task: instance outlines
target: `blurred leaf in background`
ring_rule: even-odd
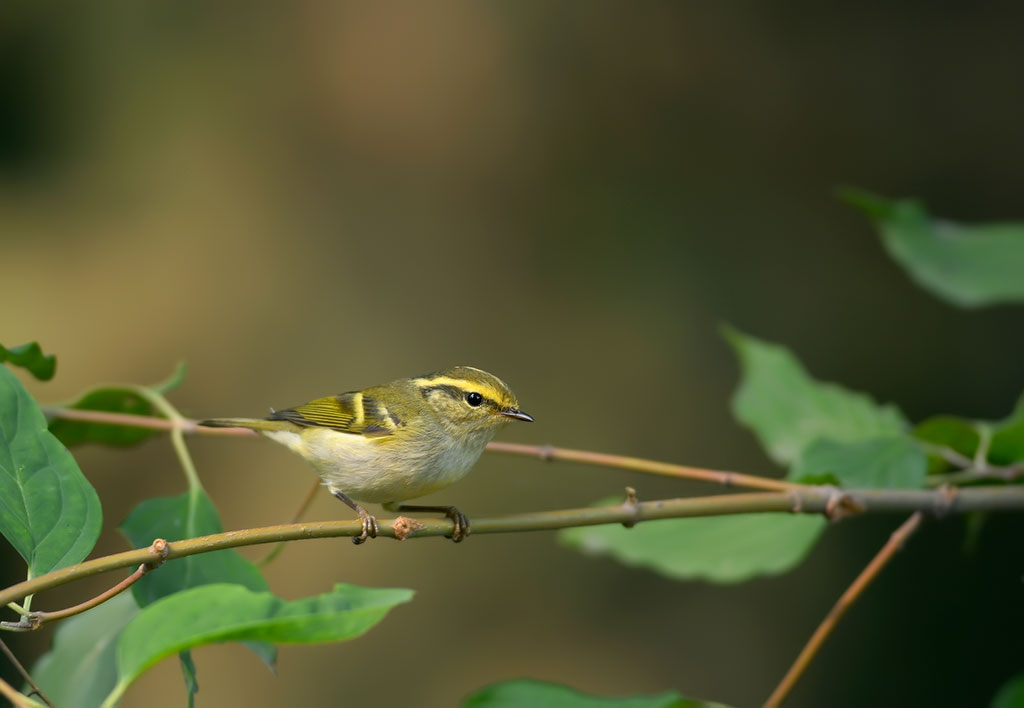
[[[69,447],[86,443],[96,443],[117,446],[130,446],[163,432],[159,430],[55,418],[49,422],[49,430]],[[108,385],[91,388],[80,395],[75,401],[61,406],[73,409],[109,412],[148,416],[156,415],[150,402],[138,392],[137,387],[125,385]],[[159,394],[166,394],[174,390],[185,380],[186,368],[182,362],[167,379],[148,387]]]
[[[117,683],[116,654],[117,642],[124,628],[140,611],[130,592],[123,592],[110,600],[76,616],[63,620],[54,631],[51,649],[40,657],[32,670],[32,676],[50,700],[61,708],[97,708]]]
[[[0,344],[0,363],[5,362],[25,368],[36,378],[40,380],[50,380],[54,376],[56,367],[56,355],[44,355],[39,344],[35,341],[26,344],[8,348]]]
[[[915,200],[888,200],[861,190],[849,188],[841,191],[842,198],[865,213],[878,228],[888,252],[920,286],[949,303],[963,307],[979,307],[1004,303],[1024,303],[1024,222],[965,225],[931,217],[923,205]]]
[[[654,696],[602,697],[578,692],[568,687],[552,683],[524,679],[496,684],[485,688],[467,698],[461,708],[692,708],[729,708],[723,704],[707,702],[684,698],[673,691]]]

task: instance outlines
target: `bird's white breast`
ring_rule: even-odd
[[[264,435],[286,446],[310,462],[330,489],[339,491],[356,500],[375,503],[383,503],[416,498],[450,485],[465,476],[479,458],[491,434],[483,435],[458,443],[448,436],[442,436],[432,445],[412,444],[392,437],[370,438],[323,428],[306,428],[302,433],[287,431],[263,431]]]

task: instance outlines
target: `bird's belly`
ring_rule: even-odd
[[[272,432],[264,434],[286,445],[310,462],[330,489],[340,491],[358,501],[377,503],[408,500],[425,495],[456,482],[467,474],[482,452],[483,446],[436,445],[425,449],[402,447],[404,442],[390,438],[368,438],[326,429],[317,429],[300,436],[294,433]]]

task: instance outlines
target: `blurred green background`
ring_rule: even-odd
[[[864,218],[834,199],[834,186],[853,183],[889,196],[920,196],[940,215],[967,221],[1021,218],[1023,5],[572,2],[481,2],[5,4],[0,10],[0,283],[5,345],[36,339],[61,358],[56,380],[29,386],[43,403],[67,399],[94,382],[157,382],[184,358],[190,375],[173,399],[189,416],[248,415],[459,363],[486,367],[509,382],[537,423],[507,428],[501,439],[588,448],[756,473],[778,473],[727,410],[738,369],[717,331],[722,321],[793,348],[814,374],[898,403],[915,420],[943,411],[993,419],[1007,414],[1024,385],[1022,308],[958,311],[918,290],[886,256]],[[763,701],[832,603],[900,520],[894,517],[851,520],[833,528],[803,566],[788,575],[733,587],[683,584],[562,549],[548,533],[353,546],[338,539],[292,544],[267,573],[273,590],[291,598],[323,592],[336,582],[415,588],[418,596],[360,641],[282,649],[277,677],[238,645],[198,649],[199,705],[449,705],[488,682],[519,677],[550,679],[604,695],[679,690],[745,707]],[[929,525],[848,615],[787,706],[983,705],[1024,656],[1021,520],[1002,516],[984,525],[976,552],[964,555],[962,518]],[[459,505],[470,517],[581,505],[633,485],[643,498],[717,491],[628,473],[488,455],[465,481],[428,499]],[[202,439],[191,443],[201,474],[229,529],[287,521],[315,477],[302,461],[267,441]],[[83,447],[75,455],[104,500],[105,530],[97,553],[124,549],[115,527],[139,501],[185,489],[166,438],[126,451]],[[185,694],[177,663],[169,660],[134,685],[123,706],[182,706]],[[70,605],[113,581],[107,576],[39,596],[40,609]],[[27,664],[48,645],[48,631],[11,642]],[[323,493],[308,518],[347,518],[350,512]],[[21,561],[5,547],[2,582],[21,579]]]

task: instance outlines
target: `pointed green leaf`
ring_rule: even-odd
[[[46,429],[46,422],[37,404],[7,367],[0,367],[0,531],[28,563],[31,575],[36,576],[79,562],[91,551],[99,534],[102,518],[100,503],[94,489],[82,474],[70,452]]]
[[[850,443],[842,443],[822,438],[806,446],[790,477],[797,480],[819,479],[829,475],[843,488],[904,488],[913,489],[922,487],[927,473],[927,456],[910,438],[903,436],[891,436]]]
[[[115,446],[131,446],[162,432],[153,429],[53,418],[48,427],[68,447],[86,443],[97,443]],[[110,385],[87,390],[74,402],[65,406],[73,409],[120,413],[152,417],[154,413],[151,404],[130,385]],[[149,387],[160,393],[167,393],[182,383],[186,370],[184,363],[180,363],[169,378]]]
[[[1024,222],[965,225],[932,218],[921,203],[913,200],[890,200],[859,190],[849,189],[842,192],[844,200],[863,211],[874,222],[891,257],[899,263],[916,283],[938,297],[960,307],[977,307],[1001,303],[1024,303]]]
[[[125,592],[86,612],[60,622],[54,632],[52,648],[38,660],[32,671],[33,678],[50,700],[61,708],[96,708],[117,683],[117,672],[115,662],[117,642],[123,629],[139,610],[131,594]]]
[[[797,359],[784,347],[748,336],[728,327],[724,333],[739,357],[743,374],[741,383],[732,400],[733,416],[753,430],[770,456],[778,463],[788,465],[796,460],[805,446],[817,438],[824,437],[841,442],[854,442],[879,436],[900,434],[908,425],[899,409],[892,405],[878,405],[867,395],[847,390],[835,384],[818,382],[809,375]]]
[[[1014,411],[1009,418],[993,425],[988,455],[988,461],[993,464],[1000,465],[1009,465],[1024,462],[1024,395],[1019,400]]]
[[[582,693],[563,685],[526,679],[521,679],[491,685],[468,697],[463,704],[463,708],[728,708],[723,704],[684,698],[673,690],[657,695],[608,698]]]
[[[179,361],[175,367],[174,371],[165,379],[148,387],[159,393],[165,395],[178,388],[184,381],[187,371],[187,364],[183,361]]]
[[[254,592],[239,585],[215,584],[189,589],[161,599],[141,611],[122,633],[117,653],[120,690],[163,658],[196,647],[216,642],[252,640],[274,643],[311,643],[340,641],[360,636],[382,620],[391,608],[410,599],[413,591],[402,589],[375,589],[339,584],[330,592],[319,596],[288,602],[268,592]]]
[[[45,381],[52,379],[55,373],[56,363],[56,355],[44,355],[39,344],[35,341],[26,344],[8,348],[0,344],[0,362],[6,361],[12,364],[27,369],[36,379]]]
[[[739,583],[756,576],[781,574],[796,566],[809,552],[826,526],[825,520],[817,516],[774,513],[764,513],[652,521],[641,523],[630,529],[617,525],[607,525],[569,528],[560,532],[561,540],[571,547],[593,554],[607,555],[627,565],[644,567],[676,580],[700,579],[718,583]],[[607,499],[603,504],[616,503]]]
[[[1024,674],[1019,674],[1003,685],[993,699],[990,708],[1024,708]]]

